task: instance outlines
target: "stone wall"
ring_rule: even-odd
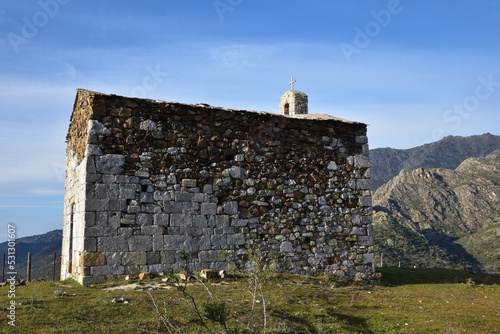
[[[245,264],[248,247],[256,246],[273,268],[302,274],[324,272],[343,278],[369,279],[372,275],[373,247],[369,158],[365,124],[316,115],[289,117],[273,114],[123,97],[79,90],[68,135],[68,160],[65,203],[64,254],[70,254],[68,226],[71,217],[67,208],[78,198],[77,217],[72,219],[83,239],[73,244],[73,276],[85,284],[124,274],[133,274],[143,271],[158,272],[178,267],[182,248],[192,254],[194,269],[210,268],[222,269],[227,267],[223,251],[231,258],[230,266]],[[63,258],[62,278],[68,277],[67,259]]]

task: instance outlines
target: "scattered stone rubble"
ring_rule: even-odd
[[[339,278],[365,280],[373,278],[373,232],[371,212],[370,167],[365,124],[342,120],[328,116],[303,115],[290,117],[275,114],[123,97],[82,90],[78,90],[67,139],[62,279],[72,276],[80,282],[87,285],[120,275],[135,275],[141,272],[160,272],[179,269],[184,263],[181,259],[181,249],[190,253],[192,270],[210,268],[216,271],[246,265],[249,247],[255,247],[259,255],[275,270],[305,274],[326,272]]]

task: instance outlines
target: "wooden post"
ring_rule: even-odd
[[[56,252],[54,252],[53,265],[52,281],[55,281],[56,260]]]
[[[2,277],[2,283],[5,282],[5,252],[3,255],[3,262]]]
[[[383,267],[383,253],[381,253],[380,262],[380,267]]]
[[[27,270],[27,282],[30,282],[31,280],[31,252],[28,252]]]

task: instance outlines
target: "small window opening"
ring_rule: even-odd
[[[290,115],[289,107],[289,103],[286,103],[284,106],[284,114],[286,115]]]

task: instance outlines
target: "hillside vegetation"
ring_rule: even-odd
[[[421,168],[411,171],[404,170],[396,177],[378,189],[373,196],[376,253],[384,253],[384,261],[389,265],[398,265],[400,261],[407,266],[422,266],[496,271],[500,270],[500,149],[483,158],[469,158],[454,170],[441,168],[428,170]]]

